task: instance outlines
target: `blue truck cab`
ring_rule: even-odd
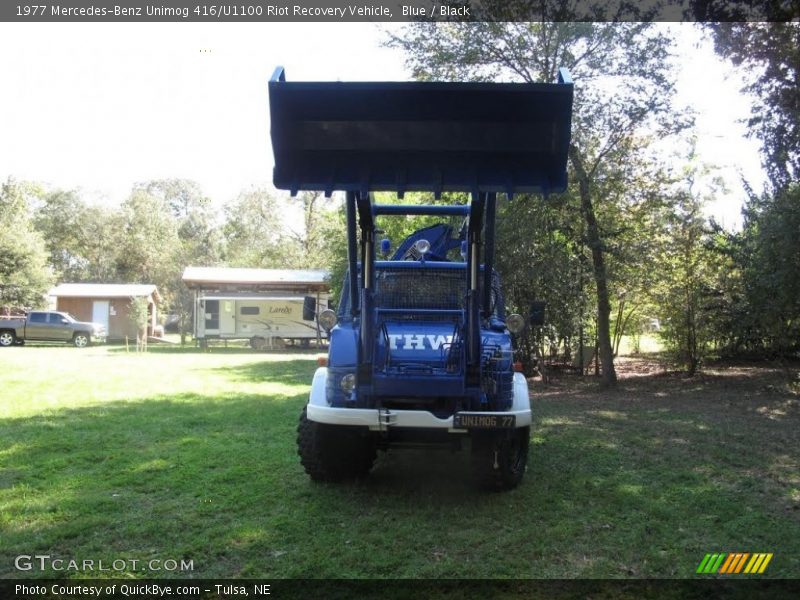
[[[298,452],[305,470],[313,480],[338,480],[367,475],[379,450],[419,445],[469,446],[477,483],[490,489],[508,489],[519,485],[526,470],[532,414],[527,381],[516,371],[511,334],[526,326],[522,316],[506,314],[499,277],[494,268],[497,193],[507,195],[559,192],[565,188],[573,91],[568,72],[561,70],[557,84],[516,84],[415,82],[350,83],[288,82],[279,67],[270,82],[271,137],[276,161],[273,176],[276,187],[296,193],[300,190],[344,191],[347,222],[348,268],[338,312],[324,311],[318,319],[330,338],[328,364],[315,372],[309,399],[298,424]],[[402,242],[387,261],[391,241],[379,239],[379,220],[406,215],[432,215],[463,220],[459,231],[445,223],[417,231]],[[378,204],[372,192],[395,192],[400,199],[408,191],[424,191],[440,198],[443,191],[467,192],[459,204]]]

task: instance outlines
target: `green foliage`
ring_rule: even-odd
[[[277,266],[296,269],[312,268],[317,269],[327,267],[335,262],[345,244],[346,233],[344,221],[341,217],[343,210],[339,196],[326,198],[322,192],[307,192],[300,192],[296,198],[284,196],[279,199],[278,203],[281,213],[290,214],[301,211],[297,218],[288,219],[288,226],[284,227],[280,236],[281,258]]]
[[[774,194],[750,197],[746,211],[743,231],[735,234],[720,235],[720,245],[732,264],[731,275],[725,282],[726,297],[731,298],[729,336],[726,340],[728,349],[734,352],[741,350],[774,353],[785,355],[797,349],[800,344],[800,255],[800,184],[795,183]]]
[[[226,205],[224,209],[225,221],[224,229],[225,245],[224,259],[227,265],[235,267],[268,267],[278,264],[281,258],[281,222],[277,199],[267,189],[252,189],[241,193],[235,201]]]
[[[178,233],[178,224],[172,216],[164,199],[152,194],[141,188],[136,188],[121,206],[122,221],[122,230],[121,243],[117,252],[116,269],[116,277],[122,282],[153,283],[158,286],[163,297],[170,303],[174,302],[176,289],[171,283],[180,260],[180,239]]]
[[[172,262],[160,281],[152,280],[158,285],[162,296],[169,302],[169,312],[178,315],[182,343],[190,327],[193,304],[193,297],[182,281],[183,267],[192,265],[211,266],[220,264],[223,244],[223,238],[218,225],[218,219],[210,198],[204,195],[196,182],[182,179],[167,179],[141,183],[134,186],[134,193],[142,193],[157,200],[157,209],[163,219],[171,223],[177,236],[163,240],[168,243],[166,255],[171,256]]]
[[[545,301],[547,327],[528,327],[518,338],[523,364],[530,365],[537,354],[544,355],[546,347],[563,345],[568,361],[570,353],[579,347],[581,326],[588,316],[590,303],[590,269],[576,239],[582,223],[563,205],[571,199],[568,194],[544,203],[539,198],[515,197],[512,202],[502,201],[498,205],[497,228],[497,268],[502,277],[507,310],[528,316],[533,300]]]
[[[597,309],[596,326],[605,382],[615,383],[610,318],[612,294],[624,269],[614,269],[614,258],[608,256],[615,232],[631,221],[632,211],[640,224],[655,221],[647,215],[653,203],[641,202],[636,186],[653,170],[649,147],[654,136],[664,137],[686,128],[690,121],[672,105],[674,73],[670,63],[671,42],[647,23],[534,23],[482,22],[478,23],[414,23],[389,40],[388,45],[405,50],[408,66],[418,80],[555,82],[558,67],[567,67],[576,81],[570,159],[572,185],[559,205],[564,213],[557,218],[559,232],[564,238],[561,250],[568,250],[571,260],[562,256],[542,268],[562,271],[547,278],[563,282],[575,277],[577,260],[589,256]],[[527,236],[543,239],[532,244],[516,236],[516,261],[502,260],[505,279],[515,278],[518,271],[531,275],[530,266],[539,260],[532,253],[537,243],[555,251],[553,233],[537,229],[536,211],[521,212],[517,231],[527,230]],[[585,288],[579,293],[566,292],[563,285],[557,311],[563,318],[559,326],[571,329],[555,334],[564,340],[574,336],[584,316],[582,301]],[[533,285],[516,285],[511,301],[522,307],[534,299],[520,295],[532,293]],[[616,256],[631,255],[621,236]],[[562,310],[565,295],[574,298]],[[524,255],[517,248],[528,248]]]
[[[694,375],[708,352],[713,335],[708,316],[710,308],[707,303],[710,298],[716,276],[713,252],[708,245],[708,232],[702,212],[702,202],[687,191],[677,195],[675,210],[669,217],[669,226],[660,263],[663,277],[660,286],[654,293],[660,312],[663,338],[676,361],[684,367],[690,376]]]
[[[729,22],[710,25],[714,38],[717,53],[746,69],[745,74],[749,81],[744,90],[754,97],[749,124],[750,133],[761,140],[765,168],[775,188],[779,190],[800,177],[800,23],[796,22]]]
[[[130,299],[129,310],[129,316],[131,323],[137,328],[137,335],[145,329],[148,323],[148,304],[147,299],[140,297]]]
[[[50,256],[49,261],[59,281],[106,281],[115,279],[117,248],[124,242],[121,238],[122,224],[120,212],[113,207],[88,205],[82,198],[79,190],[60,190],[56,189],[43,194],[34,211],[34,226],[43,236]]]
[[[218,218],[210,198],[204,195],[196,182],[180,179],[168,179],[141,183],[135,186],[134,190],[140,190],[159,199],[169,210],[176,223],[180,247],[178,251],[184,264],[216,265],[221,261],[222,238],[218,225]]]
[[[33,184],[17,182],[9,178],[0,189],[0,215],[2,222],[0,229],[0,305],[15,308],[38,307],[44,305],[46,293],[53,281],[53,275],[48,263],[44,238],[34,229],[31,217],[31,201],[40,194],[39,188]]]
[[[44,195],[41,205],[36,209],[34,221],[37,230],[47,233],[45,240],[50,257],[50,263],[59,278],[69,281],[80,277],[87,267],[87,261],[81,252],[84,225],[86,221],[84,214],[86,208],[77,191],[67,191],[57,190]]]
[[[757,315],[763,333],[769,341],[769,345],[782,352],[797,348],[800,343],[800,184],[796,183],[773,196],[751,203],[745,231],[751,236],[750,245],[752,252],[746,265],[745,275],[748,285],[747,292],[749,305]]]

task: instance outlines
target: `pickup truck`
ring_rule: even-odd
[[[0,319],[0,348],[24,343],[26,341],[61,341],[70,343],[79,348],[89,346],[92,342],[105,341],[106,335],[104,324],[78,321],[66,312],[48,311],[31,311],[25,317]]]

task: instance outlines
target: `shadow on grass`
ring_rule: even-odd
[[[279,355],[316,356],[327,351],[327,349],[303,348],[296,346],[288,346],[282,349],[266,350],[256,350],[248,346],[236,345],[214,345],[206,349],[190,344],[185,345],[150,343],[147,347],[147,353],[166,354],[249,354],[266,357]],[[108,343],[107,346],[109,353],[136,353],[136,344],[131,344],[126,348],[125,344]]]
[[[0,513],[4,517],[0,576],[42,576],[41,572],[12,573],[13,555],[43,553],[62,558],[193,560],[193,573],[135,572],[135,576],[258,577],[691,577],[706,551],[775,552],[769,574],[788,577],[800,574],[800,518],[787,500],[786,482],[797,459],[796,429],[751,427],[747,418],[712,419],[709,408],[663,411],[658,398],[648,397],[648,386],[635,387],[615,398],[549,398],[538,401],[528,474],[519,489],[503,494],[481,493],[470,486],[466,453],[400,451],[381,456],[370,478],[345,484],[314,484],[304,474],[296,456],[295,427],[306,396],[228,395],[219,399],[185,393],[48,413],[37,417],[0,420],[0,473]],[[275,379],[307,376],[307,360],[233,367],[234,377]]]
[[[289,384],[295,384],[310,385],[316,363],[314,362],[315,354],[308,354],[306,358],[291,360],[266,360],[233,366],[219,367],[215,369],[228,375],[232,380],[257,382],[268,381]]]

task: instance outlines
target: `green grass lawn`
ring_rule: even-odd
[[[24,347],[0,349],[0,577],[47,576],[55,573],[16,572],[12,561],[19,554],[46,554],[65,559],[192,560],[193,572],[130,572],[130,576],[433,578],[498,577],[691,577],[706,552],[774,552],[766,577],[800,577],[800,453],[797,398],[782,385],[781,372],[763,368],[721,369],[691,380],[653,370],[632,369],[615,392],[601,392],[590,379],[568,378],[534,391],[536,417],[528,472],[520,488],[501,494],[480,492],[470,486],[466,453],[406,451],[381,456],[369,480],[346,484],[314,484],[303,473],[295,449],[295,424],[308,392],[316,353],[259,354],[232,348],[209,352],[151,347],[149,354],[128,354],[120,347]]]

